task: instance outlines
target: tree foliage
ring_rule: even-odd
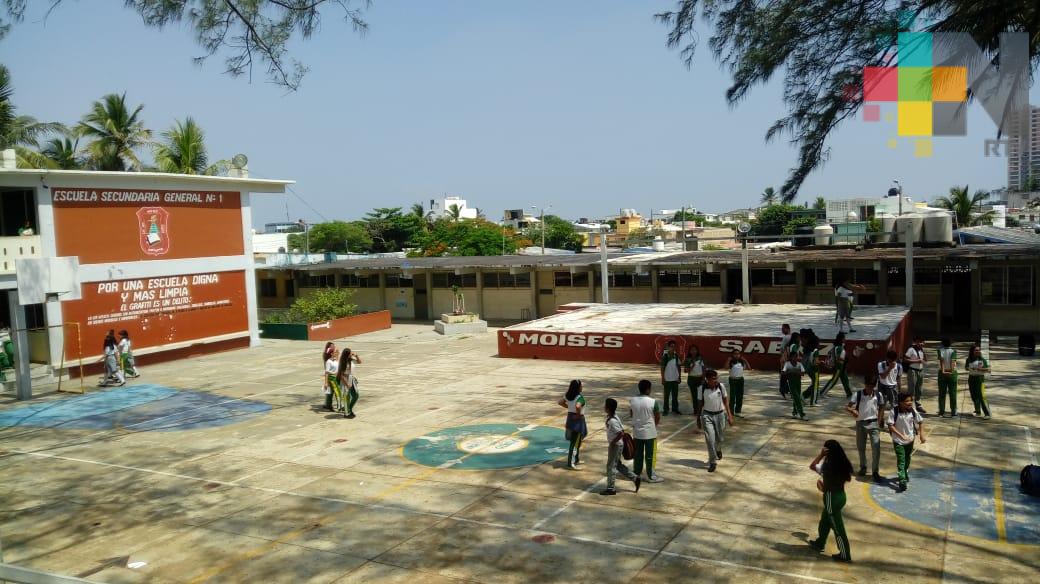
[[[14,90],[11,83],[9,71],[4,65],[0,64],[0,150],[11,148],[16,149],[17,163],[19,168],[55,168],[47,157],[33,149],[39,147],[41,138],[49,134],[62,134],[67,132],[67,128],[59,123],[40,122],[31,116],[18,114],[17,109],[11,100]],[[0,35],[3,32],[0,26]]]
[[[572,223],[555,215],[545,215],[542,224],[538,227],[531,229],[527,235],[534,245],[541,245],[543,227],[545,231],[545,244],[546,248],[562,249],[581,253],[584,239],[576,230]]]
[[[813,204],[813,208],[819,210],[826,210],[826,199],[821,196],[817,196]]]
[[[226,174],[229,165],[227,161],[222,160],[210,165],[203,131],[193,118],[188,117],[182,122],[177,120],[173,127],[162,133],[163,141],[153,145],[153,154],[156,166],[160,172],[199,175],[211,175]]]
[[[139,13],[145,25],[159,29],[184,23],[191,29],[204,54],[193,59],[198,65],[219,53],[224,55],[225,73],[235,77],[246,75],[251,81],[254,64],[265,68],[268,80],[290,90],[296,90],[308,69],[289,55],[289,48],[295,41],[308,39],[320,29],[327,10],[344,19],[358,33],[365,33],[369,27],[362,17],[371,0],[198,0],[124,0],[125,7]],[[3,0],[0,4],[0,40],[8,32],[12,24],[24,18],[28,0]],[[49,0],[48,14],[62,4],[65,0]]]
[[[780,235],[784,233],[785,228],[790,220],[792,212],[800,210],[802,208],[792,205],[774,204],[759,210],[756,214],[756,218],[751,221],[752,229],[750,235],[763,236]]]
[[[371,250],[378,253],[393,252],[401,251],[415,244],[417,236],[425,230],[425,221],[416,215],[414,208],[407,214],[403,214],[401,206],[391,208],[376,208],[365,215],[364,222],[372,241]]]
[[[691,66],[702,33],[697,26],[704,19],[714,28],[707,43],[713,55],[733,77],[725,96],[730,105],[739,104],[753,88],[781,73],[787,114],[775,122],[765,133],[767,142],[785,136],[798,148],[798,159],[781,189],[784,196],[797,192],[808,175],[825,163],[829,155],[828,138],[832,131],[847,119],[853,119],[863,102],[861,76],[865,66],[892,66],[897,31],[967,32],[995,64],[1000,60],[999,34],[1003,32],[1029,32],[1030,69],[1035,70],[1040,60],[1040,5],[1034,0],[759,0],[677,0],[675,10],[657,14],[657,19],[668,27],[667,45],[678,49],[685,64]],[[914,28],[918,19],[927,25]]]
[[[484,256],[499,255],[503,253],[516,253],[517,243],[515,235],[512,231],[494,223],[481,219],[461,221],[453,221],[447,218],[440,218],[433,222],[429,232],[419,234],[417,238],[418,249],[413,255],[430,256]]]
[[[951,187],[948,196],[942,197],[935,201],[936,206],[953,211],[957,227],[965,227],[987,223],[991,221],[994,214],[992,210],[983,212],[981,204],[989,198],[989,191],[978,190],[973,194],[969,194],[970,190],[968,185],[961,187]]]
[[[289,309],[277,319],[283,322],[292,323],[309,323],[318,322],[351,316],[357,313],[357,305],[351,302],[353,291],[345,288],[319,288],[307,295],[296,299]]]
[[[290,249],[304,249],[309,241],[309,252],[364,253],[371,251],[373,241],[364,222],[331,221],[310,225],[309,234],[293,233],[288,236],[288,242]]]
[[[141,116],[143,105],[132,107],[128,106],[125,94],[107,94],[93,103],[90,110],[75,128],[77,135],[90,139],[86,149],[90,157],[90,164],[95,170],[112,171],[141,170],[142,164],[135,150],[151,142],[152,133],[145,126]]]

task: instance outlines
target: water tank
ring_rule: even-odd
[[[814,235],[814,226],[806,225],[802,225],[795,228],[794,235],[803,236],[809,236]],[[810,245],[814,242],[812,238],[804,237],[800,237],[793,240],[793,245],[796,247],[805,247]]]
[[[896,221],[896,217],[891,215],[885,215],[880,218],[881,222],[881,233],[877,235],[875,241],[879,243],[888,243],[894,241],[895,237]]]
[[[924,241],[931,243],[946,243],[952,241],[952,231],[953,219],[951,215],[947,214],[937,214],[925,217],[923,221],[924,229]]]
[[[916,215],[903,215],[895,219],[895,228],[897,241],[901,243],[906,243],[906,234],[907,224],[910,225],[912,242],[919,242],[922,240],[923,228],[923,217]]]
[[[665,245],[663,240],[660,236],[656,236],[652,243],[652,247],[653,251],[657,252],[661,252],[665,250]]]
[[[818,225],[813,228],[813,233],[815,236],[815,245],[822,246],[829,245],[831,242],[831,237],[834,231],[833,227],[827,223],[822,225]]]

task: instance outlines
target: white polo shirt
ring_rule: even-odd
[[[665,381],[672,382],[680,380],[679,359],[678,355],[674,353],[670,355],[666,352],[664,356],[666,360],[663,372]]]
[[[703,411],[708,412],[717,412],[724,411],[724,407],[723,398],[728,399],[728,394],[724,385],[720,382],[717,388],[712,389],[703,386],[698,389],[698,398],[704,402]]]
[[[331,375],[335,376],[338,371],[338,360],[334,358],[328,358],[325,363],[325,372],[327,375]]]
[[[884,402],[883,396],[875,389],[869,396],[861,390],[854,393],[848,403],[857,408],[857,421],[875,420],[878,418],[878,414],[880,407]]]
[[[908,359],[919,359],[923,361],[925,354],[923,350],[916,349],[913,345],[906,350],[905,357]],[[924,365],[922,361],[921,363],[910,363],[910,369],[917,371],[923,370]]]
[[[888,420],[888,425],[892,425],[901,433],[909,438],[909,441],[904,441],[892,433],[893,442],[902,445],[912,444],[916,435],[916,425],[921,423],[923,420],[922,416],[915,409],[908,412],[900,412],[897,407],[887,416]]]
[[[805,373],[805,369],[802,363],[794,363],[790,361],[786,361],[784,365],[783,370],[784,373],[793,373],[797,372],[799,376]]]
[[[732,379],[739,378],[743,378],[744,374],[744,366],[741,361],[737,361],[731,365],[729,371],[729,377]]]
[[[635,397],[630,398],[630,406],[632,413],[633,438],[640,439],[653,439],[657,437],[657,430],[654,417],[654,412],[658,408],[656,400],[649,396],[640,395]]]
[[[898,378],[902,373],[902,366],[897,361],[887,375],[883,374],[884,371],[887,367],[887,361],[878,362],[877,368],[878,376],[878,383],[888,386],[896,386],[898,383]]]
[[[835,291],[835,295],[842,298],[848,299],[853,297],[854,293],[853,291],[849,289],[842,286],[839,286]]]

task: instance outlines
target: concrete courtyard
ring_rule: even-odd
[[[1040,440],[1040,360],[1020,357],[1006,345],[994,345],[988,392],[994,420],[974,419],[963,374],[960,385],[960,419],[926,417],[927,442],[914,456],[908,493],[856,479],[847,486],[846,520],[854,563],[835,563],[833,538],[823,555],[809,549],[822,505],[809,464],[827,438],[838,438],[857,465],[852,420],[840,410],[844,401],[840,386],[802,421],[790,419],[790,404],[777,395],[773,372],[750,374],[743,417],[728,432],[718,472],[707,474],[704,440],[690,415],[662,418],[658,468],[665,482],[645,485],[637,495],[622,478],[617,496],[601,497],[605,448],[602,410],[604,398],[633,396],[639,378],[654,380],[654,397],[662,398],[654,367],[497,358],[494,334],[441,338],[426,324],[395,324],[392,329],[340,341],[362,356],[360,398],[353,421],[321,410],[320,343],[270,340],[255,348],[148,367],[123,389],[90,389],[85,397],[35,388],[42,396],[28,404],[0,397],[0,538],[4,562],[104,582],[597,582],[672,582],[697,579],[722,582],[1036,582],[1040,571],[1040,503],[1017,492],[1018,470],[1037,457]],[[590,432],[578,472],[564,469],[563,411],[556,403],[573,377],[584,380]],[[882,436],[882,475],[895,475],[895,460],[889,437]],[[934,367],[926,379],[924,404],[930,415],[937,411]],[[689,414],[689,395],[683,385],[681,407]]]

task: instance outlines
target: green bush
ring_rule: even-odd
[[[350,302],[353,292],[352,290],[339,288],[319,288],[306,297],[298,298],[287,311],[270,315],[266,321],[270,323],[310,323],[336,319],[351,316],[357,313],[357,305]]]
[[[880,220],[881,219],[873,218],[869,220],[867,227],[867,233],[880,233],[882,230],[882,224]]]
[[[805,226],[815,226],[817,222],[816,217],[797,217],[788,221],[783,228],[783,235],[793,235],[798,227]]]

